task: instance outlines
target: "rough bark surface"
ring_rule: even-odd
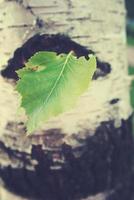
[[[125,12],[123,0],[99,0],[96,2],[93,0],[86,0],[82,1],[76,0],[50,0],[52,1],[36,0],[23,1],[15,0],[2,0],[0,3],[0,47],[1,67],[8,66],[5,76],[9,73],[8,79],[0,77],[0,109],[1,113],[0,126],[0,175],[3,187],[0,190],[0,196],[1,200],[9,200],[13,194],[6,192],[5,188],[21,196],[24,196],[23,200],[31,199],[54,200],[73,200],[77,199],[90,200],[114,200],[118,199],[127,200],[133,200],[133,182],[132,157],[133,145],[131,133],[131,127],[130,116],[132,112],[129,101],[129,91],[130,79],[127,73],[127,68],[125,38]],[[40,130],[32,136],[26,138],[24,125],[25,117],[23,114],[17,115],[18,99],[18,95],[14,90],[15,83],[10,75],[15,73],[11,69],[15,63],[17,67],[21,57],[21,65],[30,55],[27,53],[36,46],[36,51],[45,49],[47,38],[42,46],[38,45],[43,43],[43,36],[39,35],[35,36],[37,34],[66,34],[73,40],[81,45],[85,46],[87,49],[81,46],[82,55],[87,55],[89,49],[95,52],[99,59],[98,64],[98,73],[104,76],[96,76],[91,87],[80,99],[77,106],[71,111],[51,120]],[[48,44],[47,49],[56,49],[57,43],[52,44]],[[60,40],[58,45],[60,50],[63,49]],[[108,73],[103,74],[104,68],[108,69]],[[32,41],[28,47],[30,37]],[[64,38],[63,43],[67,46],[64,42],[68,39]],[[101,59],[106,62],[100,62]],[[20,196],[15,198],[19,200]]]
[[[86,128],[93,134],[96,128],[103,121],[114,119],[116,127],[120,126],[120,119],[127,119],[131,112],[131,109],[129,105],[129,94],[128,92],[130,83],[130,79],[127,74],[126,48],[125,43],[125,16],[124,1],[122,0],[107,1],[107,2],[100,0],[96,3],[92,0],[78,1],[80,0],[70,1],[62,1],[58,0],[54,1],[43,1],[31,0],[29,1],[4,1],[1,4],[1,11],[0,13],[1,23],[0,27],[1,31],[0,45],[1,49],[0,56],[2,59],[1,61],[4,65],[12,57],[15,50],[23,44],[29,38],[37,33],[49,33],[47,34],[63,33],[68,35],[75,41],[93,50],[100,59],[110,63],[112,69],[110,74],[93,82],[90,90],[81,97],[76,108],[72,110],[72,111],[51,120],[45,125],[44,130],[47,130],[51,128],[55,128],[62,129],[62,132],[69,136],[76,132],[82,133],[82,137]],[[7,107],[6,111],[2,113],[2,119],[0,127],[1,129],[5,128],[7,121],[11,121],[11,115],[12,117],[12,121],[16,120],[17,97],[12,93],[14,93],[13,89],[2,79],[0,84],[5,86],[5,94],[1,103],[2,107],[5,102]],[[114,99],[122,99],[115,105],[109,106],[109,102]],[[11,96],[11,100],[8,104],[9,94]],[[1,86],[2,94],[4,89]],[[66,137],[66,142],[70,139]]]

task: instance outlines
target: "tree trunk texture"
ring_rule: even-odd
[[[132,109],[130,105],[129,96],[129,92],[131,80],[128,73],[126,54],[125,13],[124,0],[100,0],[96,1],[92,0],[44,0],[0,0],[0,47],[1,69],[5,69],[1,72],[0,83],[0,161],[0,200],[10,200],[8,199],[24,200],[130,200],[134,199],[133,149],[134,151],[131,125]],[[23,112],[18,112],[19,97],[16,91],[14,90],[17,78],[15,70],[21,67],[31,55],[40,50],[56,51],[58,53],[74,50],[77,56],[86,56],[91,53],[95,53],[97,57],[97,70],[94,76],[91,86],[87,92],[81,96],[75,108],[48,121],[43,128],[26,138],[24,122],[27,120]]]

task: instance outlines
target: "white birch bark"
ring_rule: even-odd
[[[60,129],[65,135],[64,140],[73,146],[77,145],[77,141],[71,138],[73,134],[77,133],[80,138],[86,137],[87,129],[91,136],[102,121],[115,120],[115,126],[119,127],[121,123],[121,119],[127,119],[132,112],[129,101],[129,93],[130,79],[127,73],[126,45],[125,24],[125,15],[124,0],[100,0],[96,1],[92,0],[48,0],[37,0],[21,1],[13,0],[9,1],[5,0],[1,0],[0,4],[0,67],[2,68],[6,66],[7,62],[13,55],[14,51],[31,37],[37,33],[43,33],[52,34],[61,33],[69,35],[73,40],[93,50],[100,59],[110,63],[112,68],[111,74],[93,81],[91,86],[87,92],[81,97],[77,105],[74,109],[55,118],[54,118],[44,125],[43,129],[34,134],[42,134],[42,130],[48,130],[52,128]],[[24,139],[24,134],[19,134],[21,127],[15,123],[26,119],[22,114],[17,115],[17,111],[19,102],[17,93],[14,90],[14,86],[1,77],[0,78],[0,109],[1,113],[0,126],[0,140],[13,149],[17,149],[30,153],[32,144],[44,144],[42,140],[36,140],[35,137]],[[13,161],[8,157],[2,153],[0,160],[2,166],[10,165],[14,167],[19,167],[24,164],[17,160]],[[42,20],[44,24],[43,28],[38,28],[36,21],[38,19]],[[13,130],[8,130],[7,127],[8,122],[14,123],[15,125]],[[117,104],[109,105],[110,100],[119,98],[120,100]],[[29,5],[30,9],[26,9]],[[32,171],[32,163],[30,167]]]

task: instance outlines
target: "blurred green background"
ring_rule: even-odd
[[[127,33],[127,44],[128,56],[129,72],[130,75],[134,76],[134,0],[124,0],[126,1],[127,17],[126,31]],[[132,106],[134,109],[134,81],[132,81],[130,93],[130,97]],[[133,117],[133,135],[134,133],[134,115]]]
[[[127,42],[129,46],[133,46],[134,48],[134,0],[126,0],[127,15],[127,37],[128,35],[127,40]]]
[[[126,0],[127,17],[126,32],[127,30],[127,41],[128,57],[129,69],[129,73],[130,75],[134,75],[134,0]],[[134,82],[133,80],[131,87],[131,103],[134,109]]]

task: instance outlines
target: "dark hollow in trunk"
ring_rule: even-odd
[[[72,50],[73,50],[77,57],[84,56],[85,56],[87,59],[89,54],[93,54],[95,53],[91,50],[88,50],[84,47],[78,44],[71,40],[70,39],[69,37],[62,35],[56,34],[58,35],[47,35],[43,34],[45,35],[36,35],[31,38],[21,47],[16,50],[13,58],[9,60],[8,65],[6,69],[2,71],[2,75],[7,78],[18,79],[17,75],[15,71],[20,68],[23,67],[25,62],[35,53],[39,51],[53,51],[59,53],[57,54],[64,53],[68,53]],[[102,62],[97,59],[97,64],[98,70],[97,70],[95,75],[94,76],[95,79],[100,76],[104,76],[110,73],[111,69],[110,64],[105,62]]]

